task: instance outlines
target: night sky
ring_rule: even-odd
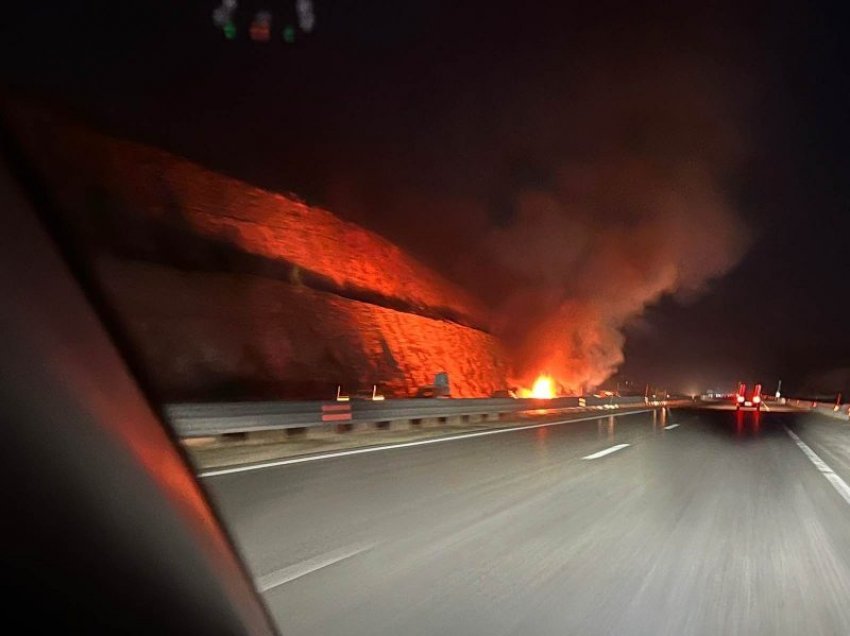
[[[673,162],[697,156],[722,174],[722,191],[749,246],[728,274],[707,282],[698,294],[667,296],[628,322],[623,376],[684,390],[731,386],[738,379],[763,381],[770,391],[781,376],[789,392],[850,390],[848,251],[850,240],[850,57],[839,3],[769,3],[671,9],[659,4],[593,2],[554,8],[530,2],[316,2],[316,30],[287,44],[280,35],[284,23],[294,23],[293,1],[240,2],[236,40],[226,41],[210,17],[217,3],[23,3],[5,13],[0,40],[0,80],[6,92],[43,98],[106,132],[156,145],[262,187],[292,192],[393,239],[453,280],[470,287],[458,254],[485,228],[510,228],[517,217],[517,193],[555,188],[560,167],[596,153],[593,112],[656,86],[640,79],[624,98],[618,85],[662,67],[664,77],[681,78],[682,108],[674,101],[657,116],[643,111],[621,136],[655,158]],[[247,25],[255,9],[269,9],[275,17],[271,41],[260,45],[247,39]],[[668,104],[666,91],[649,105]],[[680,113],[684,122],[669,124],[670,114]],[[697,230],[711,236],[713,228],[695,223]],[[498,297],[497,283],[481,293]],[[692,126],[702,132],[682,136]]]

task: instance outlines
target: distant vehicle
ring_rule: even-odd
[[[594,397],[600,398],[613,397],[617,395],[616,393],[611,391],[605,390],[600,390],[593,394]]]
[[[746,383],[739,383],[735,398],[736,409],[751,408],[760,411],[763,403],[762,389],[762,385],[758,383],[754,385],[752,391],[748,392]]]

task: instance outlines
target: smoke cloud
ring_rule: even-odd
[[[397,111],[410,135],[406,143],[396,143],[378,159],[381,169],[363,170],[351,163],[349,180],[339,179],[329,205],[389,237],[481,298],[491,310],[491,325],[511,353],[515,382],[528,387],[538,373],[549,372],[569,391],[600,384],[623,363],[624,329],[661,297],[693,298],[734,267],[746,250],[750,231],[735,208],[735,189],[748,159],[746,115],[759,87],[748,40],[717,15],[675,15],[664,9],[589,16],[570,13],[535,22],[527,39],[486,48],[488,40],[476,40],[476,54],[456,55],[439,76],[439,89],[421,93],[416,104]]]
[[[728,272],[746,251],[748,230],[733,208],[728,183],[745,156],[743,139],[736,128],[736,118],[715,84],[706,80],[705,68],[676,61],[630,68],[627,78],[598,70],[571,101],[546,113],[545,121],[557,121],[563,141],[542,165],[533,158],[539,147],[528,153],[528,163],[515,162],[502,220],[485,231],[480,249],[460,265],[460,272],[488,298],[494,311],[494,328],[513,355],[514,380],[526,386],[541,372],[552,373],[568,392],[601,384],[623,363],[624,327],[667,293],[689,298],[703,291],[708,282]]]

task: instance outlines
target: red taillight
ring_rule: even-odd
[[[744,402],[745,399],[743,395],[737,395],[736,398],[737,402],[741,403]]]
[[[761,399],[760,396],[756,395],[757,396],[754,396],[752,401],[757,404],[760,403]]]

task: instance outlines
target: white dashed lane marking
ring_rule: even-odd
[[[257,586],[261,592],[264,592],[344,560],[371,549],[376,544],[361,544],[338,549],[299,563],[281,569],[260,577],[256,581]]]
[[[622,443],[624,444],[619,444],[582,458],[586,460],[597,459],[618,451],[631,445],[627,443]]]

